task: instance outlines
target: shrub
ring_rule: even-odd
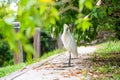
[[[12,64],[13,64],[13,54],[11,50],[9,49],[9,45],[5,42],[0,40],[0,66],[6,66]]]

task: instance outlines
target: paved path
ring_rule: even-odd
[[[72,60],[72,67],[67,67],[68,59],[68,52],[65,52],[61,54],[53,56],[50,58],[41,62],[36,63],[25,68],[24,68],[17,72],[13,74],[7,76],[2,79],[3,80],[81,80],[85,79],[86,80],[90,80],[90,78],[91,74],[87,74],[86,76],[86,73],[85,73],[88,68],[92,65],[90,61],[88,60],[87,60],[89,56],[87,55],[93,53],[95,51],[96,47],[92,47],[94,46],[90,47],[80,47],[78,48],[79,56],[79,57],[75,59],[74,57]]]

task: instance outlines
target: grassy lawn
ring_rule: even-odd
[[[64,50],[61,49],[61,50],[58,49],[47,53],[46,53],[41,57],[37,60],[35,60],[31,62],[23,63],[16,65],[9,66],[1,68],[0,69],[0,77],[6,76],[6,75],[16,71],[30,64],[43,60],[53,55],[58,54],[64,51]]]
[[[23,64],[14,65],[1,68],[0,69],[0,77],[2,77],[10,73],[20,69],[21,68],[27,65],[25,63],[21,63]]]
[[[109,41],[111,42],[106,42],[98,45],[98,50],[96,50],[96,54],[97,52],[96,56],[97,55],[100,57],[102,57],[106,58],[113,57],[114,53],[116,55],[118,53],[120,53],[120,41],[115,41],[117,42]]]
[[[92,68],[93,73],[99,75],[99,79],[102,80],[120,80],[120,41],[115,41],[117,42],[111,41],[109,42],[107,42],[100,44],[97,46],[99,48],[94,52],[96,53],[92,55],[93,69]],[[97,79],[92,79],[95,80]]]

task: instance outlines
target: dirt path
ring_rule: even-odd
[[[5,80],[85,80],[83,79],[88,80],[92,79],[91,78],[91,76],[94,77],[96,76],[92,75],[90,74],[92,73],[87,74],[89,73],[87,72],[90,68],[92,64],[91,64],[90,60],[87,59],[89,58],[88,54],[90,54],[94,53],[94,52],[96,49],[97,48],[93,46],[91,47],[80,47],[78,48],[79,56],[79,57],[75,59],[74,57],[72,60],[72,67],[67,67],[68,59],[68,52],[65,52],[47,61],[41,65],[31,66],[33,67],[26,71],[22,70],[20,71],[23,72],[22,74],[18,75],[15,76],[10,79],[9,78],[9,77],[2,79]]]

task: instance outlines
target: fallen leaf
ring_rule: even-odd
[[[59,80],[59,78],[55,78],[52,80]]]
[[[70,73],[68,72],[62,72],[61,75],[66,78],[69,78],[70,77]]]
[[[50,65],[46,65],[43,67],[48,68],[55,68],[56,66],[52,64],[48,64]]]

